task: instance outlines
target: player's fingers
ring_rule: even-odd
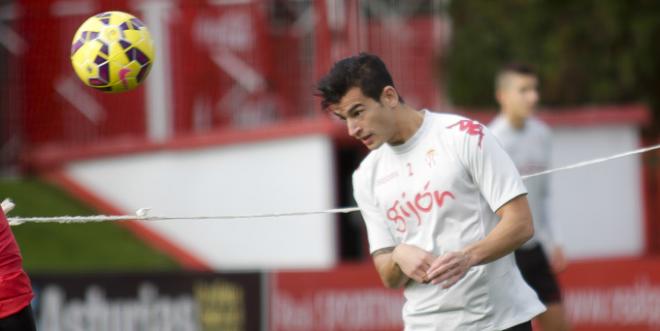
[[[442,273],[428,278],[432,284],[438,284],[443,282],[447,280],[451,275],[449,272],[449,270],[447,270]]]
[[[435,268],[434,265],[434,263],[429,263],[425,262],[424,267],[424,271],[427,273]]]
[[[424,281],[428,281],[428,271],[431,265],[428,263],[424,261],[423,261],[419,264],[418,264],[412,272],[420,277],[424,278]]]
[[[446,279],[447,275],[447,272],[452,268],[452,264],[443,264],[434,269],[430,269],[427,273],[427,279],[434,282],[434,284],[437,279]]]
[[[404,272],[405,275],[414,280],[419,282],[421,280],[421,276],[422,274],[419,270],[413,269],[409,270]]]
[[[434,278],[445,271],[447,269],[448,265],[451,261],[451,256],[445,255],[444,255],[434,259],[429,268],[427,271],[428,276],[429,280]]]
[[[429,279],[432,280],[432,284],[438,284],[446,281],[458,275],[465,273],[465,272],[461,266],[460,261],[454,260],[455,261],[450,261],[447,265],[443,266],[442,270],[438,269],[437,274],[434,273],[429,275]]]
[[[427,281],[426,277],[426,273],[422,271],[418,270],[411,275],[409,276],[415,281],[421,283],[426,283]]]
[[[456,269],[449,269],[445,274],[440,277],[437,278],[431,283],[436,284],[443,284],[443,287],[446,288],[452,285],[457,281],[456,277],[459,277],[460,273],[460,271]]]
[[[435,256],[429,253],[428,253],[424,256],[423,260],[425,264],[426,263],[429,267],[430,266],[438,259]]]
[[[466,272],[461,270],[455,275],[450,278],[443,284],[443,288],[448,288],[452,286],[462,279],[465,276]]]
[[[458,268],[460,261],[456,255],[452,253],[449,253],[435,260],[435,264],[432,265],[428,272],[429,276],[427,277],[430,279],[434,279],[440,277],[446,279],[446,277],[444,274],[453,269]],[[437,266],[434,268],[434,265]]]
[[[430,264],[430,269],[434,269],[439,267],[446,263],[447,263],[450,258],[451,257],[447,255],[443,255],[436,258],[434,258]]]
[[[401,264],[400,267],[401,267],[405,274],[414,279],[414,275],[417,274],[425,275],[430,265],[426,262],[423,260],[418,260],[414,261],[410,261],[406,264]]]
[[[565,260],[555,260],[551,262],[551,265],[552,269],[555,273],[559,273],[565,270],[567,265]]]

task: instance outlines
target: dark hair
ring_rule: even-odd
[[[322,98],[321,106],[325,111],[330,105],[338,103],[348,90],[354,87],[359,87],[364,95],[380,102],[380,97],[383,90],[386,86],[395,86],[384,62],[378,56],[366,53],[361,53],[356,56],[347,57],[335,63],[329,73],[320,79],[317,85],[317,91],[316,95]],[[399,98],[402,103],[402,98]]]
[[[505,65],[500,68],[496,76],[495,85],[496,83],[496,88],[500,88],[503,84],[505,76],[510,74],[514,74],[537,77],[536,71],[529,65],[522,63],[513,62]]]

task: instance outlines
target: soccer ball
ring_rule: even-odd
[[[71,50],[71,62],[76,73],[83,83],[91,87],[107,92],[119,92],[131,90],[144,81],[154,60],[154,48],[151,36],[145,25],[138,19],[130,14],[118,11],[108,11],[96,15],[86,20],[79,28],[73,38]]]

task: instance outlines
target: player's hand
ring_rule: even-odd
[[[434,255],[416,246],[404,244],[397,245],[392,254],[392,258],[397,264],[403,273],[410,278],[420,283],[423,283],[429,281],[425,277],[429,268],[435,257]]]
[[[442,284],[442,288],[449,288],[465,276],[465,275],[471,266],[469,255],[467,253],[460,251],[455,252],[450,252],[436,258],[431,265],[427,273],[426,279],[430,281],[433,284]]]
[[[551,253],[550,260],[551,267],[554,273],[559,273],[565,270],[567,266],[567,260],[563,250],[560,246],[555,246]]]

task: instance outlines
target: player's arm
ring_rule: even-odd
[[[390,288],[399,288],[405,285],[409,278],[405,275],[393,259],[393,255],[394,247],[389,247],[375,251],[372,255],[375,267],[385,287]]]
[[[425,278],[428,270],[434,258],[433,255],[415,246],[404,244],[400,244],[395,247],[390,247],[377,250],[372,254],[374,263],[384,285],[389,288],[399,288],[403,286],[411,279],[418,282],[426,282]]]
[[[505,204],[496,211],[501,220],[485,238],[467,247],[461,251],[448,253],[436,259],[430,266],[427,277],[433,285],[442,283],[445,288],[450,287],[463,277],[471,267],[491,262],[496,260],[512,252],[532,237],[534,231],[531,212],[525,195],[519,195]]]
[[[368,171],[361,171],[357,170],[353,176],[354,197],[357,202],[366,225],[370,249],[376,269],[384,285],[389,288],[399,288],[405,285],[411,279],[418,282],[424,282],[426,273],[433,260],[434,256],[418,247],[399,243],[392,234],[382,210],[378,208],[370,184],[373,180],[369,176],[374,172]]]
[[[448,134],[453,134],[452,138],[459,159],[463,164],[477,186],[482,196],[495,213],[499,216],[500,220],[490,232],[482,239],[473,243],[459,251],[446,253],[435,260],[429,269],[428,276],[432,283],[442,283],[445,288],[451,286],[463,277],[472,266],[491,262],[511,252],[530,238],[534,232],[531,213],[526,196],[526,190],[515,166],[509,157],[492,135],[489,130],[477,122],[469,122],[460,121],[466,126],[472,128],[464,133],[455,125],[449,126]]]
[[[534,230],[532,220],[532,215],[527,200],[526,195],[521,195],[506,203],[495,212],[502,219],[489,234],[483,239],[471,245],[464,249],[465,254],[469,256],[470,264],[473,266],[491,262],[510,253],[519,247],[533,236]]]

